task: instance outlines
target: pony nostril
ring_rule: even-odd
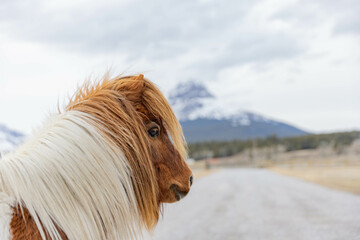
[[[192,186],[193,182],[193,176],[191,175],[189,179],[190,182],[190,186]]]

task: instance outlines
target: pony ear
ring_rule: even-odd
[[[145,80],[143,75],[139,74],[138,76],[134,76],[120,77],[115,81],[110,81],[110,84],[113,84],[113,89],[121,93],[124,97],[130,101],[134,102],[138,102],[141,100],[143,93],[145,85]]]
[[[144,80],[144,75],[143,74],[139,74],[138,78],[137,76],[135,80],[142,81]]]
[[[140,94],[142,94],[143,89],[145,84],[144,77],[144,75],[143,74],[139,74],[133,81],[132,79],[132,85],[133,91],[138,92]]]
[[[133,86],[136,93],[137,91],[138,96],[141,97],[142,97],[144,86],[145,88],[145,83],[144,76],[143,74],[139,74],[135,79],[133,83],[134,84]]]

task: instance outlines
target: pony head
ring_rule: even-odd
[[[185,146],[185,141],[181,127],[168,102],[157,87],[150,81],[141,75],[110,78],[106,75],[103,80],[94,86],[87,84],[74,95],[66,109],[67,111],[74,110],[91,114],[98,122],[98,128],[114,146],[121,148],[130,166],[131,178],[136,196],[139,210],[144,222],[148,228],[154,227],[157,222],[161,203],[169,203],[177,201],[184,197],[189,191],[193,180],[192,173],[184,160],[187,156]]]

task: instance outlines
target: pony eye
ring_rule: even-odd
[[[159,134],[159,128],[157,127],[152,127],[152,128],[148,130],[148,134],[152,137],[153,137],[153,138],[158,136]]]

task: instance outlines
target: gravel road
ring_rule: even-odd
[[[186,198],[178,203],[166,205],[163,218],[159,223],[154,233],[153,240],[260,240],[264,239],[269,240],[316,240],[320,239],[329,240],[360,240],[360,196],[353,195],[348,193],[332,190],[300,180],[276,174],[266,170],[254,169],[227,169],[197,180]]]

